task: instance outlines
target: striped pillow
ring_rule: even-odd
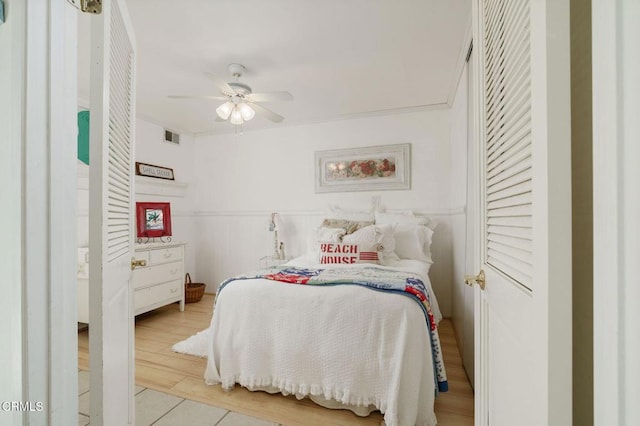
[[[331,242],[322,242],[320,245],[320,264],[341,264],[364,263],[370,263],[379,264],[379,251],[383,248],[378,244],[369,245],[355,244],[343,244]]]

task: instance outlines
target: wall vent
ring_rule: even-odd
[[[180,135],[169,130],[165,130],[165,141],[179,145],[180,143]]]

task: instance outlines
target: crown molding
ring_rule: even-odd
[[[242,133],[246,133],[258,131],[279,129],[277,128],[291,127],[334,122],[341,121],[383,116],[389,116],[419,112],[439,110],[447,110],[451,107],[446,103],[437,103],[435,104],[419,105],[381,110],[367,111],[341,115],[330,117],[301,120],[295,121],[285,121],[286,124],[280,123],[276,125],[271,125],[267,124],[255,127],[249,126],[249,128],[243,127]],[[235,126],[230,126],[226,129],[214,130],[210,131],[194,133],[195,137],[226,135],[236,134]]]

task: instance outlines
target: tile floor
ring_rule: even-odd
[[[136,426],[261,426],[278,426],[278,424],[208,405],[188,400],[146,388],[136,386],[135,390],[136,408]],[[78,375],[79,401],[79,426],[89,425],[89,372],[80,370]]]

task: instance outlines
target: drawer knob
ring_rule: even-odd
[[[164,255],[165,258],[170,258],[172,255],[172,253],[170,252],[165,252]]]

